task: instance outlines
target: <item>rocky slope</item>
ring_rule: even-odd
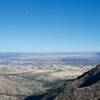
[[[54,89],[59,87],[63,84],[64,84],[66,79],[74,78],[80,75],[88,70],[88,68],[80,68],[76,66],[63,65],[57,64],[51,65],[47,65],[41,66],[43,65],[31,66],[24,66],[8,65],[2,64],[4,65],[0,65],[0,100],[22,100],[28,96],[34,94],[34,95],[36,94],[43,93],[50,89]]]
[[[100,100],[100,65],[97,65],[96,67],[85,73],[74,80],[70,80],[65,83],[65,85],[60,88],[57,88],[59,89],[52,91],[48,91],[50,92],[40,95],[34,96],[30,96],[25,99],[26,100]]]

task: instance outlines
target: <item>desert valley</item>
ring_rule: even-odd
[[[67,54],[32,54],[14,53],[1,53],[0,56],[0,100],[23,100],[29,96],[32,95],[37,95],[45,93],[48,91],[57,89],[58,88],[65,84],[66,80],[74,79],[85,72],[86,72],[92,68],[95,67],[95,63],[99,63],[100,59],[99,54],[93,53],[85,53]]]

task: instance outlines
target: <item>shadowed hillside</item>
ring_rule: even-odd
[[[100,65],[97,65],[96,67],[85,73],[74,80],[67,81],[65,85],[60,88],[56,90],[51,92],[51,91],[42,95],[32,96],[27,97],[25,100],[100,100]]]

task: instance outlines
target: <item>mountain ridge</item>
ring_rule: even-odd
[[[66,83],[61,87],[54,91],[47,92],[47,93],[35,96],[30,96],[25,99],[26,100],[100,100],[100,65],[97,65],[97,66],[89,71],[85,72],[85,73],[78,77],[74,80],[70,80],[66,81]]]

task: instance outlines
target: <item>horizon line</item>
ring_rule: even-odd
[[[15,51],[3,51],[5,52],[1,51],[0,52],[1,53],[17,53],[21,54],[19,53],[26,54],[69,54],[82,53],[100,53],[100,51],[78,51],[80,52],[76,51],[72,52],[73,51],[69,52],[71,51],[61,52],[63,51],[59,52],[23,52],[17,51],[19,52]]]

